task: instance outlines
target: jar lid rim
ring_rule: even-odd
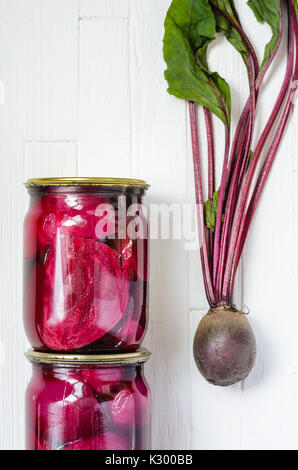
[[[57,186],[94,186],[117,187],[133,187],[147,189],[151,186],[146,181],[139,179],[123,178],[101,177],[51,177],[49,178],[34,178],[28,179],[25,183],[26,188],[34,187]]]
[[[84,355],[78,354],[60,354],[40,352],[29,349],[25,354],[26,358],[32,363],[51,364],[83,364],[90,365],[95,364],[107,365],[136,364],[146,362],[151,355],[151,352],[144,348],[140,348],[139,350],[129,353],[125,353]]]

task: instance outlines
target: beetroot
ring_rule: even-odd
[[[144,322],[143,318],[140,318],[140,313],[142,313],[141,306],[139,306],[139,310],[135,307],[135,312],[137,311],[138,315],[133,317],[129,308],[122,317],[119,323],[103,338],[103,342],[105,341],[108,346],[114,345],[114,349],[124,349],[128,351],[131,351],[136,349],[142,341],[145,335],[146,327],[147,326]]]
[[[44,451],[48,450],[45,446],[41,444],[37,436],[34,431],[34,428],[27,426],[26,433],[26,450],[37,450]]]
[[[100,434],[94,437],[86,439],[80,439],[74,442],[67,444],[62,450],[131,450],[127,442],[122,438],[116,434],[109,432],[105,432],[107,433]]]
[[[119,363],[111,366],[102,356],[98,363],[85,364],[87,355],[72,357],[73,364],[46,364],[33,362],[33,376],[26,392],[26,445],[29,450],[133,450],[143,445],[150,446],[150,411],[151,405],[149,388],[143,376],[143,363],[138,363],[140,355],[136,353],[135,359],[136,363],[129,362],[135,358],[119,357]],[[39,353],[32,351],[28,354],[29,359],[43,360]],[[49,360],[59,361],[59,356],[47,353],[45,357]]]
[[[124,338],[129,342],[130,325],[132,321],[132,319],[134,312],[134,301],[133,297],[130,297],[127,308],[126,312],[123,315],[119,323],[116,324],[114,328],[109,331],[109,335],[113,336],[121,342]]]
[[[104,429],[104,419],[98,402],[95,397],[91,388],[80,380],[80,376],[73,371],[67,371],[66,376],[45,371],[43,379],[39,376],[31,383],[30,394],[27,394],[27,417],[30,429],[35,429],[39,440],[39,446],[44,448],[55,449],[67,442],[74,441],[82,437],[89,436],[96,431],[98,433]]]
[[[147,326],[147,315],[146,292],[146,286],[144,282],[139,280],[132,283],[130,283],[130,294],[131,294],[126,311],[122,316],[120,321],[103,337],[101,339],[102,348],[107,350],[114,349],[130,351],[135,350],[140,344],[144,338]]]
[[[62,194],[57,197],[49,196],[33,199],[30,210],[26,216],[24,226],[24,254],[26,259],[32,258],[41,249],[47,244],[51,244],[58,233],[68,236],[76,236],[92,238],[93,240],[104,238],[115,233],[117,228],[113,207],[104,199],[95,194]]]
[[[121,386],[119,391],[115,395],[112,401],[108,402],[109,408],[109,414],[114,423],[117,427],[125,427],[127,428],[132,427],[136,416],[135,411],[135,407],[134,398],[131,390],[126,386]]]
[[[109,338],[105,338],[112,340],[119,345],[123,343],[130,345],[130,349],[136,344],[137,347],[139,341],[144,335],[144,329],[139,320],[135,319],[135,311],[137,308],[141,309],[141,306],[134,306],[134,301],[132,296],[129,301],[128,306],[126,311],[123,315],[120,321],[108,334]],[[137,310],[137,314],[139,314],[139,310]]]
[[[150,423],[150,414],[148,406],[148,401],[151,405],[151,397],[149,388],[147,383],[141,375],[137,375],[135,382],[135,388],[134,397],[137,416],[137,422],[138,426],[148,426]]]
[[[199,325],[194,340],[194,356],[197,366],[204,377],[211,383],[215,385],[226,386],[231,385],[247,377],[254,365],[256,354],[256,340],[252,329],[247,319],[243,313],[231,307],[224,306],[211,309],[208,314],[204,316]]]
[[[147,425],[150,420],[150,415],[148,405],[148,401],[150,404],[150,396],[148,388],[141,376],[137,376],[134,383],[128,384],[124,383],[120,385],[113,390],[113,399],[105,403],[108,409],[108,414],[111,418],[116,428],[122,427],[129,428],[133,428],[134,426],[141,427]]]
[[[124,239],[118,238],[116,238],[114,242],[115,250],[119,253],[119,257],[122,267],[128,270],[132,269],[133,268],[134,260],[134,241],[129,238],[127,234],[126,233],[126,237]],[[134,279],[134,275],[132,273],[131,275],[131,279]]]
[[[126,234],[126,236],[123,240],[116,237],[114,243],[115,249],[119,254],[120,261],[123,268],[128,270],[130,279],[134,281],[140,280],[144,281],[148,281],[148,262],[147,258],[148,246],[148,240],[140,238],[133,240]]]
[[[56,249],[49,252],[44,267],[39,266],[38,278],[41,289],[37,294],[38,318],[40,319],[39,332],[43,342],[49,348],[56,350],[68,350],[80,348],[99,339],[118,323],[126,309],[129,299],[129,283],[127,273],[121,269],[116,253],[105,244],[88,239],[70,237],[57,240]]]
[[[95,392],[100,395],[103,394],[110,394],[113,387],[121,381],[123,377],[123,373],[121,367],[103,367],[101,368],[88,368],[81,370],[81,375],[84,381],[90,385]]]
[[[135,271],[137,274],[137,278],[144,281],[148,281],[148,269],[147,271],[148,262],[147,258],[148,252],[148,240],[146,239],[139,239],[135,240],[135,246],[134,267]]]
[[[89,237],[95,240],[106,237],[116,232],[116,225],[113,207],[107,200],[93,193],[85,194],[62,194],[58,196],[48,196],[41,199],[42,210],[44,215],[39,219],[39,234],[43,234],[45,227],[45,222],[48,218],[55,219],[56,230],[65,235],[74,236]]]
[[[147,255],[143,251],[146,247],[142,240],[138,242],[126,238],[122,241],[118,232],[118,214],[115,194],[111,195],[104,191],[99,190],[95,192],[89,188],[80,188],[76,190],[58,187],[32,189],[30,209],[26,217],[24,231],[25,240],[24,253],[25,257],[24,274],[24,318],[27,335],[33,347],[39,350],[70,351],[80,352],[81,348],[88,352],[95,352],[136,349],[140,344],[144,335],[147,321],[145,308],[147,292],[143,279],[147,268],[144,264]],[[138,264],[142,266],[139,276],[137,270]],[[131,203],[129,194],[126,202]]]
[[[33,203],[31,205],[30,210],[26,215],[24,222],[24,256],[25,260],[30,260],[37,256],[37,226],[38,220],[41,214],[41,205]]]

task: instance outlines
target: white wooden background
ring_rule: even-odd
[[[2,217],[1,229],[0,402],[0,449],[22,449],[24,440],[24,392],[30,371],[22,355],[27,346],[22,325],[22,221],[28,201],[22,182],[28,177],[47,176],[127,176],[143,178],[151,183],[150,202],[182,203],[193,201],[193,185],[188,121],[185,103],[167,95],[163,74],[164,66],[162,55],[163,22],[170,0],[0,0],[0,79],[5,87],[6,103],[0,105],[0,205]],[[198,252],[185,252],[183,240],[151,241],[151,315],[146,344],[154,353],[147,370],[153,394],[153,445],[155,449],[298,449],[298,311],[297,307],[298,265],[297,239],[298,235],[298,165],[296,151],[298,122],[296,113],[285,138],[249,239],[237,288],[238,306],[248,305],[258,341],[258,358],[254,371],[244,383],[225,389],[216,388],[205,383],[195,368],[192,358],[192,340],[198,322],[207,309],[202,284]],[[245,72],[239,56],[219,39],[211,52],[212,64],[230,81],[234,98],[233,119],[237,118],[247,92]],[[236,4],[244,14],[244,22],[258,51],[269,37],[268,28],[258,25],[244,1],[237,0]],[[280,65],[260,104],[260,117],[267,115],[281,79],[283,64],[280,58]],[[222,125],[217,125],[217,151],[221,156],[223,144]]]

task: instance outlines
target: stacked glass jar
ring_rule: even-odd
[[[139,348],[145,334],[147,325],[148,269],[148,229],[143,200],[148,185],[140,180],[97,178],[52,178],[30,180],[26,183],[30,196],[30,207],[25,219],[24,232],[24,318],[26,333],[33,348],[27,355],[34,364],[34,375],[27,392],[27,449],[77,449],[112,450],[149,448],[150,410],[150,393],[143,375],[143,363],[149,356],[148,352]]]

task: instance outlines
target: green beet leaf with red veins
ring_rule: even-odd
[[[194,341],[194,357],[199,370],[210,383],[222,386],[230,385],[246,378],[254,366],[256,354],[256,340],[252,329],[246,317],[233,303],[233,292],[236,273],[254,215],[291,115],[298,81],[298,0],[250,0],[246,2],[258,21],[268,25],[272,32],[270,40],[265,47],[261,64],[242,25],[240,17],[233,0],[173,0],[166,16],[163,53],[167,67],[165,74],[169,93],[188,102],[193,153],[194,175],[202,268],[206,295],[211,309],[199,324]],[[231,90],[226,80],[208,67],[208,47],[218,34],[223,35],[241,56],[247,71],[249,94],[233,135],[231,131]],[[265,77],[270,87],[269,69],[275,61],[284,35],[283,20],[286,11],[288,27],[288,47],[286,72],[268,121],[264,123],[262,132],[258,135],[255,126],[259,98]],[[208,147],[208,195],[203,194],[201,158],[198,135],[197,108],[200,104],[203,108]],[[225,139],[221,179],[217,182],[215,176],[214,132],[212,114],[220,119],[224,125]]]

